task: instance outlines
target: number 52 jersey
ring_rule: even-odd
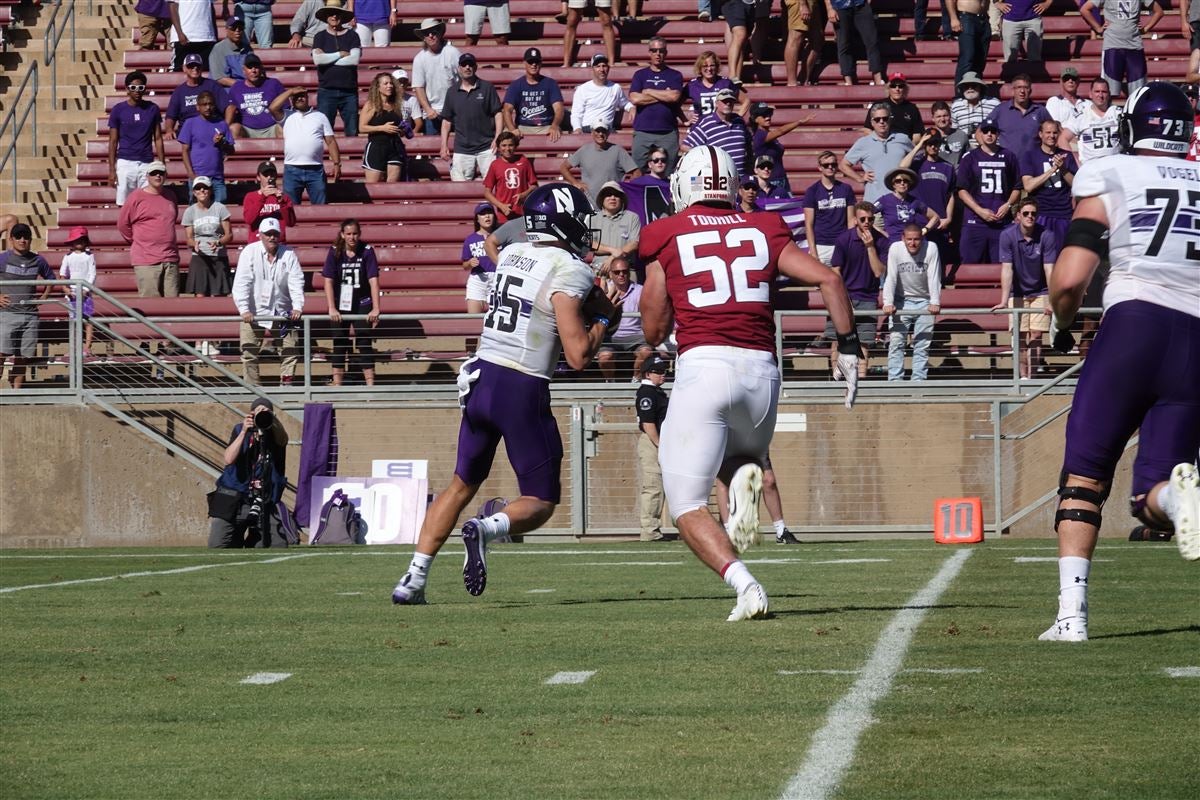
[[[486,361],[549,380],[558,360],[561,348],[556,318],[551,299],[555,293],[563,292],[582,301],[594,285],[594,276],[589,266],[565,250],[552,246],[539,246],[523,242],[510,245],[501,252],[477,357]]]
[[[1200,165],[1177,158],[1134,155],[1115,155],[1085,162],[1073,181],[1073,194],[1078,198],[1099,196],[1104,204],[1109,224],[1109,257],[1111,268],[1104,294],[1104,310],[1124,300],[1142,300],[1200,317]]]
[[[638,253],[643,264],[658,261],[664,270],[667,292],[674,310],[678,347],[681,354],[695,346],[727,346],[775,352],[775,329],[771,294],[778,272],[778,257],[793,239],[784,219],[774,212],[739,212],[694,204],[674,216],[663,218],[642,229]]]

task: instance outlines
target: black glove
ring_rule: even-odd
[[[1052,348],[1056,353],[1063,354],[1069,354],[1073,349],[1076,343],[1075,336],[1067,329],[1058,329],[1055,334],[1052,343]]]

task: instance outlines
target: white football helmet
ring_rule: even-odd
[[[675,171],[670,178],[670,184],[673,202],[677,212],[695,203],[706,203],[728,207],[735,205],[738,177],[736,168],[730,155],[721,148],[704,144],[690,150],[680,158]]]

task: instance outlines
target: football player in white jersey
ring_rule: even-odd
[[[486,544],[503,534],[518,534],[536,529],[549,520],[561,496],[562,441],[551,409],[549,384],[561,350],[572,369],[586,368],[600,345],[615,310],[610,298],[595,287],[592,269],[579,258],[591,249],[593,234],[590,224],[595,208],[585,193],[566,183],[541,185],[524,203],[527,242],[511,244],[501,252],[477,356],[464,364],[458,379],[461,415],[455,472],[447,488],[435,498],[426,515],[411,565],[392,592],[396,604],[424,604],[429,566],[490,471],[498,444],[503,440],[522,495],[492,516],[468,520],[461,529],[466,553],[463,576],[468,593],[479,596],[486,587]]]
[[[1060,603],[1055,623],[1038,638],[1050,641],[1087,641],[1087,589],[1091,562],[1101,523],[1101,510],[1122,452],[1136,430],[1140,435],[1131,488],[1131,513],[1153,529],[1173,530],[1182,556],[1190,561],[1200,559],[1200,479],[1195,462],[1200,443],[1200,167],[1183,160],[1193,127],[1192,107],[1182,91],[1170,83],[1154,82],[1133,92],[1118,123],[1122,154],[1083,163],[1072,186],[1077,205],[1063,248],[1051,274],[1050,298],[1057,320],[1056,350],[1068,350],[1073,343],[1069,328],[1094,271],[1106,253],[1112,265],[1104,293],[1104,316],[1079,380],[1067,424],[1065,454],[1055,524],[1059,542]]]

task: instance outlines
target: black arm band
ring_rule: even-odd
[[[1084,248],[1102,258],[1108,257],[1108,228],[1101,223],[1088,219],[1073,219],[1069,225],[1063,247],[1075,246]]]
[[[854,330],[846,334],[837,333],[838,349],[839,353],[859,353],[861,349],[860,341],[856,331]]]

